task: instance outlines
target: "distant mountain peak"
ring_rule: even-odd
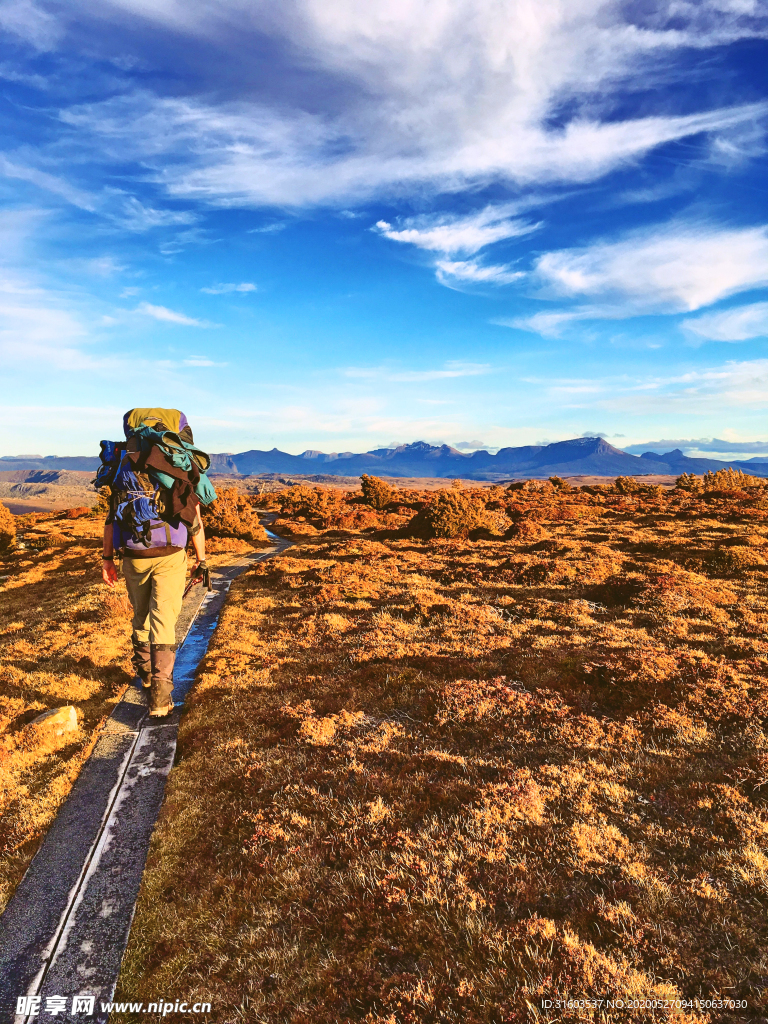
[[[684,452],[679,448],[660,454],[650,451],[644,453],[639,457],[646,459],[654,459],[658,461],[669,462],[676,462],[685,457]]]
[[[410,452],[425,451],[433,451],[438,450],[438,448],[424,441],[417,441],[409,444],[405,444],[394,450],[399,451],[406,451]]]
[[[300,476],[320,473],[353,480],[364,473],[380,476],[401,477],[461,478],[496,481],[553,476],[601,476],[700,473],[729,466],[768,477],[768,462],[724,462],[712,459],[686,457],[678,447],[661,455],[648,451],[639,456],[615,448],[603,437],[574,438],[545,445],[530,445],[502,448],[495,455],[485,451],[464,453],[446,444],[433,446],[422,440],[408,444],[361,453],[324,453],[310,448],[298,456],[274,448],[270,451],[254,450],[234,454],[226,453],[211,454],[212,472],[237,475],[290,474]],[[99,464],[98,456],[85,457],[0,458],[0,472],[41,470],[95,470]]]

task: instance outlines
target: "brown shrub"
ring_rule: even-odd
[[[642,486],[635,478],[626,476],[618,476],[613,484],[618,494],[626,495],[635,494],[641,492]]]
[[[675,488],[692,493],[701,493],[703,490],[703,483],[701,479],[694,474],[683,473],[676,480]]]
[[[72,539],[60,533],[56,532],[48,532],[34,534],[27,537],[27,542],[29,547],[40,551],[58,547],[63,547]]]
[[[5,505],[0,502],[0,550],[5,550],[9,548],[14,544],[16,536],[16,523],[15,518]]]
[[[69,519],[78,519],[91,517],[92,513],[92,508],[87,506],[83,506],[81,507],[75,507],[68,510],[64,513],[64,518]]]
[[[749,547],[754,548],[765,547],[768,543],[768,539],[760,534],[752,533],[746,535],[727,538],[722,542],[724,546],[731,547]]]
[[[98,490],[98,499],[96,505],[92,508],[91,512],[94,518],[104,519],[109,515],[110,507],[111,487],[105,486]]]
[[[206,534],[212,537],[231,537],[251,541],[264,541],[268,539],[265,531],[259,521],[259,515],[250,497],[239,492],[234,488],[226,488],[221,491],[215,501],[205,509],[203,518]]]
[[[739,489],[712,489],[704,491],[704,498],[708,501],[725,500],[737,502],[742,502],[751,498],[749,492]]]
[[[278,495],[278,500],[282,514],[295,518],[304,517],[321,525],[328,525],[336,518],[347,510],[346,496],[343,491],[333,488],[311,487],[301,484],[287,489]]]
[[[213,537],[206,540],[206,553],[213,554],[231,553],[236,554],[245,553],[252,550],[252,545],[248,542],[240,538],[224,537]]]
[[[409,531],[413,536],[452,538],[466,538],[471,531],[491,527],[483,504],[471,494],[457,489],[437,491],[434,500],[411,520]]]
[[[515,492],[519,491],[540,494],[546,493],[550,494],[554,492],[555,486],[550,480],[544,481],[532,479],[521,481],[517,481],[510,484],[507,489],[508,492]]]
[[[730,573],[739,573],[761,567],[766,565],[766,559],[751,546],[733,546],[728,548],[722,548],[713,553],[711,561],[714,568]]]
[[[391,502],[395,499],[396,493],[385,481],[379,478],[365,474],[361,474],[361,486],[364,502],[371,507],[378,510],[382,510]]]
[[[743,473],[740,469],[735,470],[730,467],[713,472],[705,472],[702,483],[704,492],[715,491],[742,491],[747,487],[766,488],[766,480],[762,478]]]
[[[530,541],[534,541],[544,539],[550,536],[550,535],[535,518],[526,517],[520,519],[511,526],[504,534],[504,539],[512,539]]]
[[[550,476],[549,481],[557,491],[566,492],[570,491],[573,489],[570,483],[564,479],[557,476]]]

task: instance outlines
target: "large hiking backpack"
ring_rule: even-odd
[[[185,523],[171,515],[171,492],[180,467],[195,479],[194,492],[205,505],[217,497],[204,472],[210,464],[209,457],[194,447],[192,433],[185,416],[179,410],[153,409],[130,409],[123,419],[126,442],[101,441],[101,463],[94,483],[97,488],[110,486],[115,547],[126,551],[169,546],[186,547],[188,532]],[[150,467],[144,472],[136,469],[137,453],[147,452],[156,445],[168,461],[172,476]]]

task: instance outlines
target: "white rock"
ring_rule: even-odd
[[[32,720],[29,724],[35,728],[39,736],[52,739],[64,736],[78,731],[78,725],[76,707],[69,705],[44,712]]]

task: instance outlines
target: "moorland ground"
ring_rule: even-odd
[[[215,1020],[291,1024],[556,1021],[755,1021],[768,1017],[768,786],[766,600],[768,585],[768,502],[765,489],[712,483],[708,492],[641,487],[623,481],[615,488],[450,489],[441,493],[390,493],[382,500],[299,486],[261,500],[296,546],[235,582],[182,723],[178,755],[151,851],[117,997],[138,1000],[176,993],[213,1003]],[[565,996],[668,1000],[668,1008],[542,1010],[541,999]],[[675,1003],[697,998],[738,1000],[733,1008]]]

